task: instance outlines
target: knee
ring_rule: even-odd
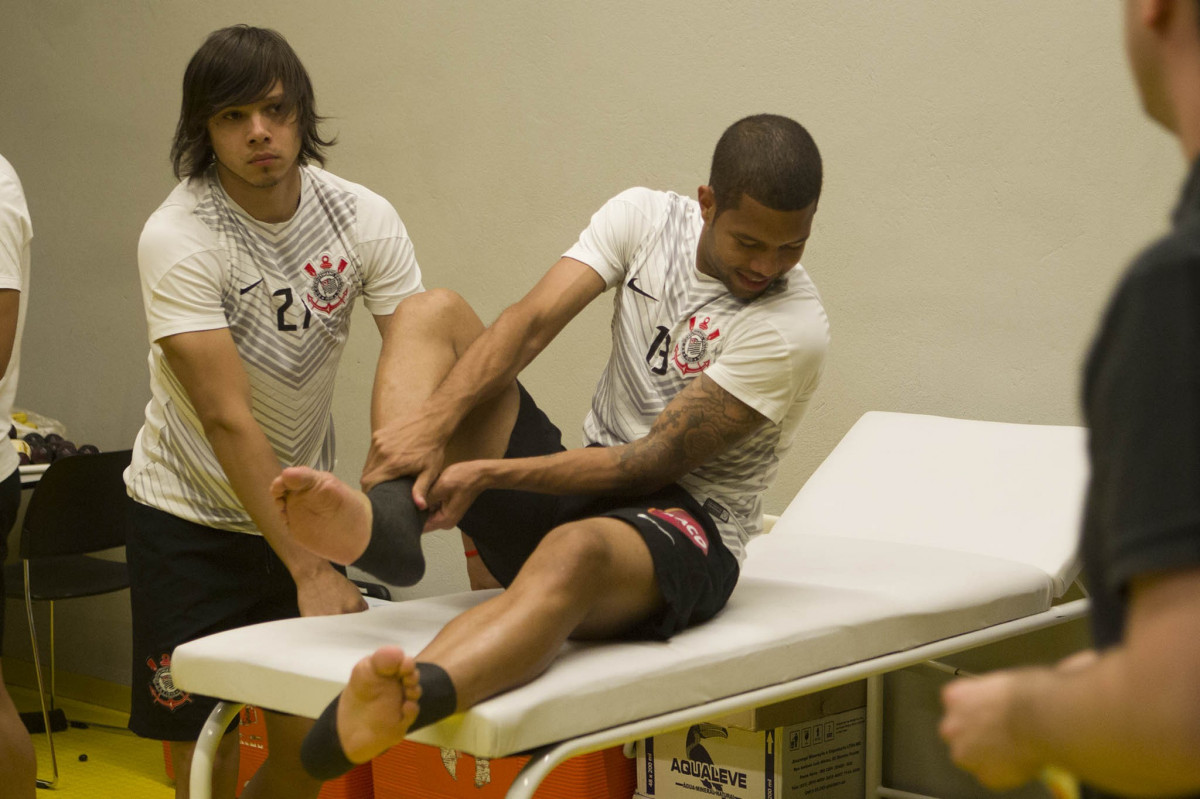
[[[460,295],[452,290],[441,288],[434,288],[411,295],[402,301],[396,310],[404,315],[447,324],[459,323],[466,319],[479,319],[467,301]]]
[[[609,578],[614,560],[611,544],[601,535],[590,529],[585,521],[565,524],[549,532],[538,547],[537,556],[543,571],[549,574],[569,592],[589,592],[603,585]]]
[[[467,301],[460,295],[448,289],[435,288],[412,295],[403,300],[394,312],[390,336],[395,335],[407,341],[414,330],[421,331],[422,335],[443,339],[451,343],[460,352],[482,333],[485,326]],[[400,320],[401,324],[395,324],[395,320]]]

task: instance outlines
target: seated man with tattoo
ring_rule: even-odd
[[[537,677],[569,638],[667,637],[718,613],[734,588],[747,541],[762,529],[762,498],[817,386],[828,345],[828,324],[819,295],[800,261],[817,209],[822,173],[819,152],[805,128],[784,116],[762,115],[744,118],[727,129],[716,146],[708,185],[699,186],[697,200],[638,187],[619,194],[597,212],[576,243],[522,299],[486,328],[461,297],[441,290],[415,295],[401,303],[387,332],[372,404],[375,437],[362,481],[370,497],[324,473],[305,468],[285,469],[272,488],[294,538],[320,556],[386,575],[403,562],[421,564],[420,532],[459,526],[505,591],[457,617],[414,659],[395,647],[384,647],[356,664],[345,692],[329,706],[305,742],[304,764],[313,776],[327,778],[379,754],[414,730]],[[584,423],[585,448],[564,450],[559,432],[515,378],[573,317],[607,289],[615,289],[611,355]]]

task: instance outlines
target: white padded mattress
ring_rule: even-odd
[[[1085,474],[1081,432],[1074,428],[1039,428],[1045,435],[1022,438],[1020,464],[1005,454],[1002,472],[1039,483],[1036,494],[1015,490],[995,471],[997,444],[1001,450],[1032,426],[998,425],[982,437],[963,433],[994,424],[875,412],[864,417],[813,477],[770,534],[752,542],[739,585],[725,610],[709,623],[681,633],[668,642],[567,643],[549,670],[536,680],[414,734],[412,739],[488,757],[497,757],[946,638],[1045,610],[1073,575],[1075,527]],[[485,591],[395,603],[350,616],[296,619],[238,629],[179,646],[172,661],[175,681],[186,690],[314,718],[342,688],[354,662],[383,644],[396,644],[416,654],[449,619],[491,594]],[[962,540],[913,533],[916,543],[876,535],[860,538],[842,528],[827,536],[805,528],[806,515],[792,510],[802,501],[830,507],[824,496],[805,499],[811,489],[846,503],[849,516],[869,517],[871,505],[892,516],[896,503],[876,500],[894,490],[857,482],[862,474],[881,475],[869,466],[895,447],[896,431],[923,430],[900,471],[882,473],[889,483],[922,484],[922,469],[952,457],[955,495],[949,499]],[[991,519],[972,524],[968,492],[983,491],[978,509],[1023,505],[1016,517],[1025,526],[1009,548],[991,539],[997,533]],[[981,529],[987,534],[980,553],[962,542]],[[964,477],[979,462],[987,464],[976,484]],[[937,499],[920,511],[929,518],[937,515]],[[1062,552],[1062,562],[1048,564],[1046,552]],[[1021,547],[1024,540],[1037,541],[1031,557]],[[920,489],[937,498],[937,486]],[[865,423],[871,434],[855,435]],[[938,525],[917,523],[917,531]]]

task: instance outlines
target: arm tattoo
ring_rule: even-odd
[[[701,375],[671,401],[657,418],[648,435],[629,444],[621,454],[619,467],[629,478],[644,478],[669,474],[681,475],[718,456],[753,433],[766,422],[765,417],[723,389],[705,375]]]

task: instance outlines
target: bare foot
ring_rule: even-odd
[[[353,563],[363,554],[371,538],[372,520],[371,504],[365,494],[352,488],[330,473],[317,471],[307,467],[287,467],[272,483],[271,492],[296,541],[318,556],[344,565]]]
[[[338,739],[347,758],[354,763],[367,762],[401,741],[418,714],[418,704],[421,694],[418,671],[412,658],[396,647],[386,646],[356,663],[347,686],[342,692],[337,711],[337,727]]]

